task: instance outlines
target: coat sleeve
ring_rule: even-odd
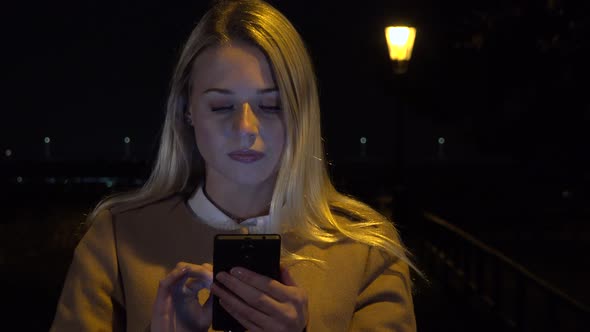
[[[372,247],[369,251],[364,277],[364,282],[360,290],[351,324],[351,331],[383,331],[416,332],[416,324],[408,265],[400,259],[389,258],[379,249]]]
[[[125,316],[122,292],[119,277],[112,217],[110,211],[104,211],[97,216],[84,236],[76,247],[57,306],[56,313],[50,331],[125,331]]]

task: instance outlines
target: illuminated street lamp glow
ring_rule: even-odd
[[[362,144],[366,144],[367,142],[367,141],[366,137],[361,137],[360,139],[360,143]]]
[[[124,143],[129,144],[131,140],[130,139],[129,137],[125,137],[124,139]]]
[[[45,143],[48,144],[52,141],[51,140],[49,137],[45,137],[44,140]]]
[[[438,143],[441,145],[445,144],[446,141],[444,137],[440,137],[439,139],[438,137]]]
[[[10,157],[12,155],[12,151],[10,149],[6,149],[8,150],[5,150],[5,153],[6,157]]]
[[[21,176],[18,176],[16,180],[17,180],[18,183],[22,183],[23,179]]]
[[[411,57],[415,39],[416,35],[416,29],[412,27],[400,26],[389,26],[385,28],[385,33],[388,46],[389,54],[391,60],[396,61],[409,61]]]

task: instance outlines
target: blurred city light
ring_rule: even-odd
[[[124,143],[129,144],[131,140],[130,139],[129,137],[125,137],[124,139]]]
[[[8,149],[6,149],[5,152],[5,156],[8,157],[12,156],[12,150]]]
[[[360,143],[362,144],[366,144],[367,142],[367,141],[366,137],[361,137],[360,139]]]
[[[441,145],[445,144],[446,141],[444,137],[440,137],[439,139],[438,137],[438,143]]]
[[[52,141],[51,140],[50,137],[45,137],[44,140],[45,143],[48,144]]]

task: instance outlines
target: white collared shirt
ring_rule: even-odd
[[[270,228],[270,216],[268,215],[260,216],[247,219],[240,223],[238,223],[220,210],[206,197],[201,186],[200,186],[195,194],[189,198],[188,203],[189,206],[200,219],[211,227],[221,230],[240,230],[241,233],[246,234],[257,234],[268,233]]]

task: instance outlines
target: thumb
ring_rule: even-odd
[[[211,292],[210,294],[206,301],[203,305],[202,307],[203,309],[203,317],[211,317],[212,315],[212,311],[213,295]]]
[[[282,266],[280,267],[281,273],[281,281],[284,285],[291,286],[297,286],[296,282],[295,281],[292,277],[290,273],[286,267]]]

